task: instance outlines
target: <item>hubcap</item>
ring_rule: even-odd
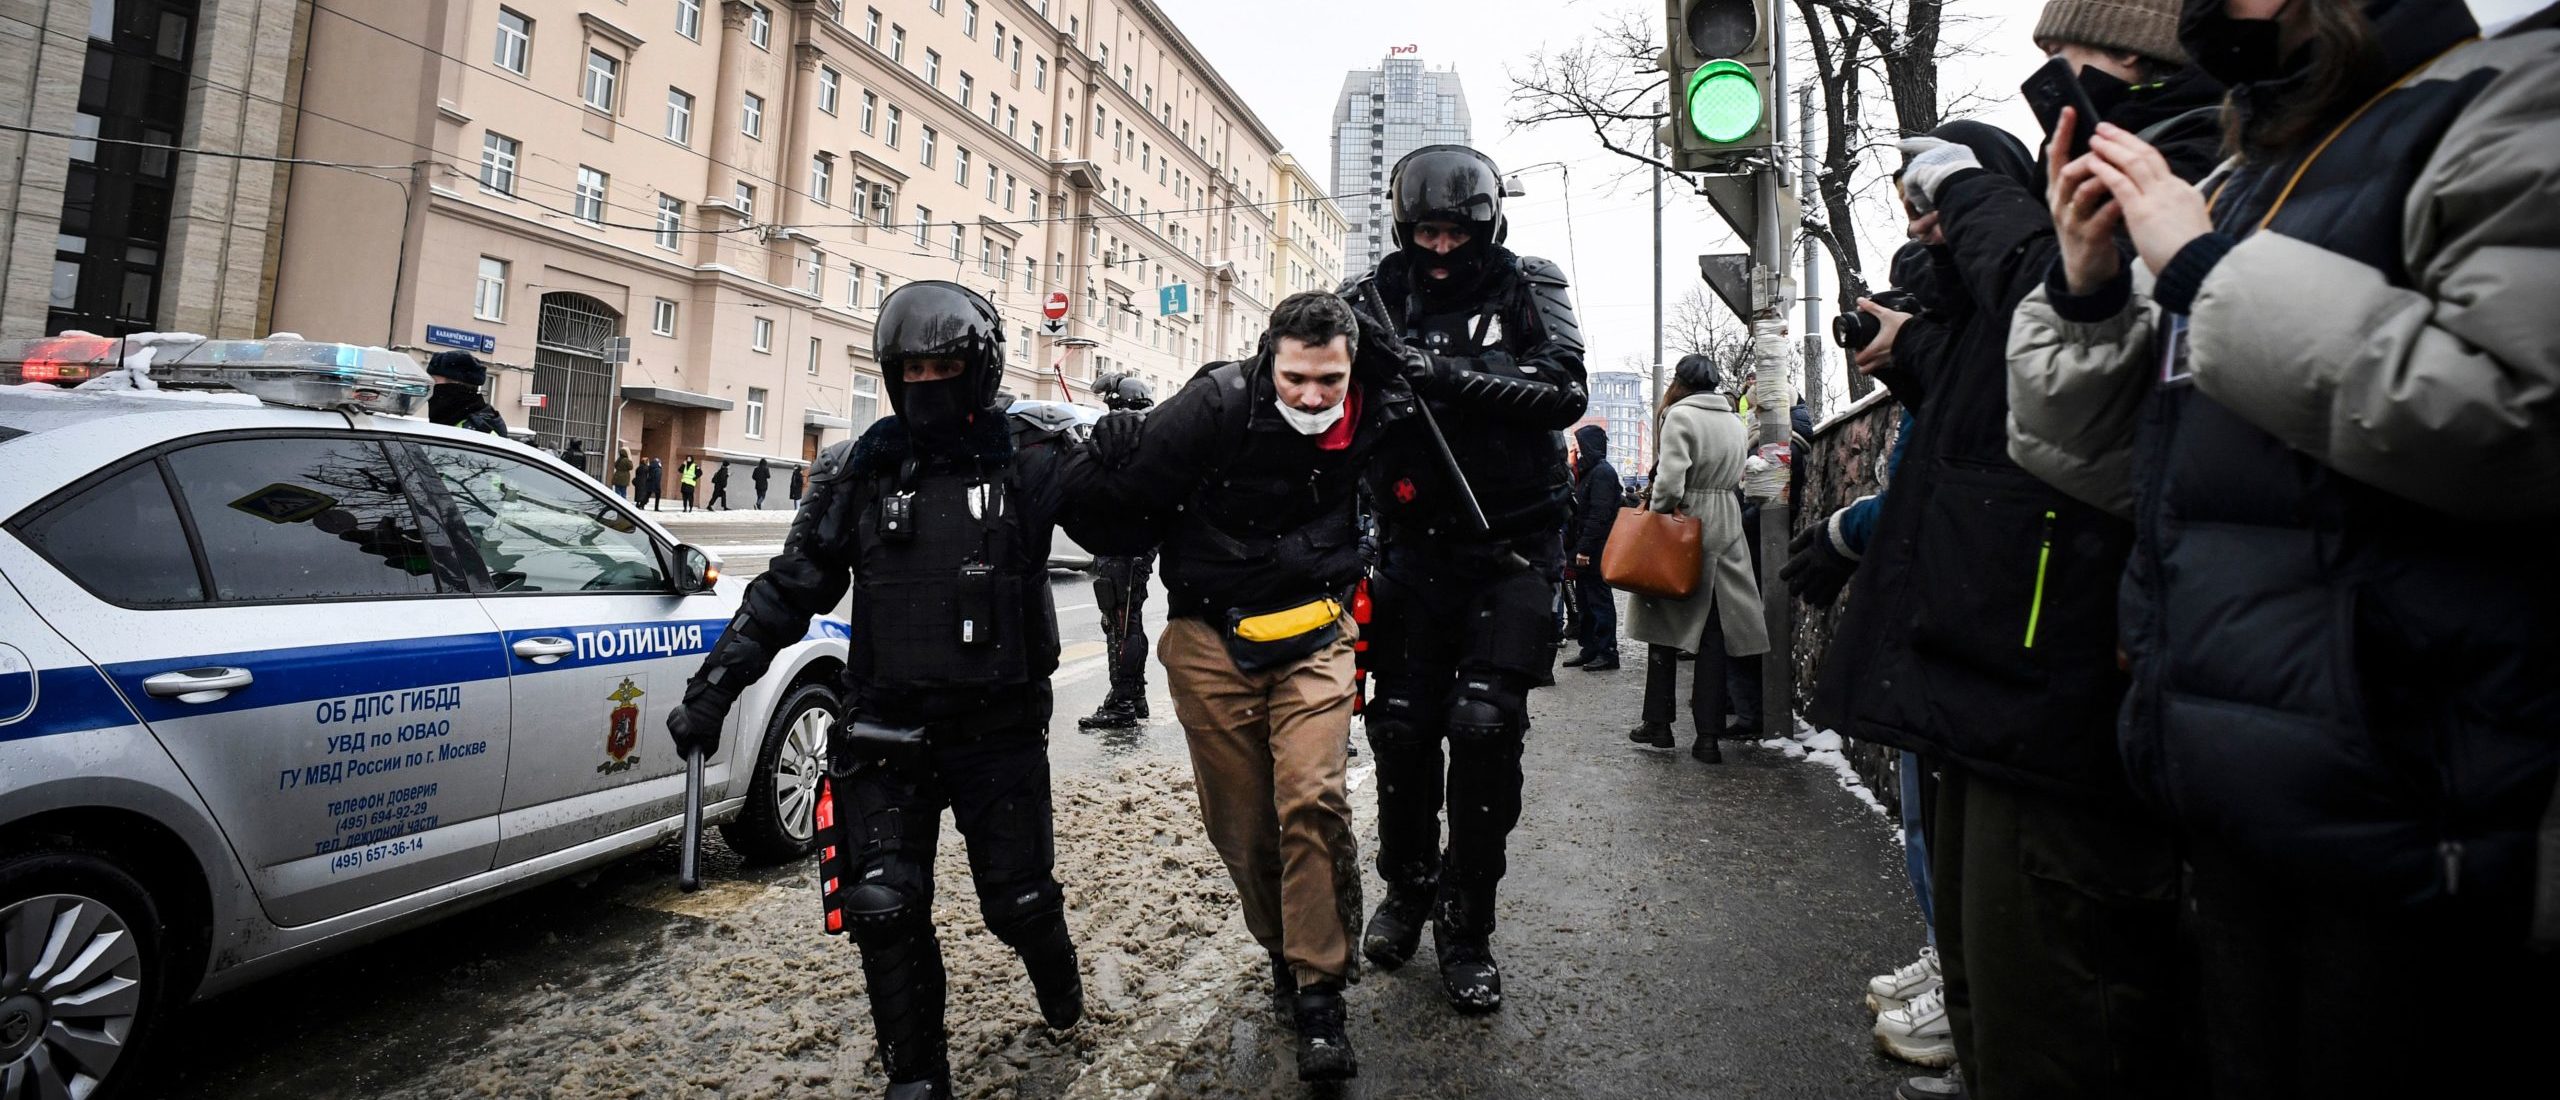
[[[125,1050],[142,1002],[142,959],[128,925],[102,901],[74,895],[53,894],[26,899],[0,909],[0,1094],[11,1096],[84,1096],[99,1087]]]
[[[809,840],[814,834],[814,811],[826,754],[826,736],[833,719],[827,708],[814,706],[802,711],[787,729],[785,740],[777,754],[773,787],[779,819],[785,832],[796,840]]]

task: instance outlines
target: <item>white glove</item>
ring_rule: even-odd
[[[1981,169],[1982,165],[1973,150],[1961,144],[1933,137],[1922,136],[1901,139],[1896,145],[1906,159],[1902,183],[1907,202],[1917,214],[1924,215],[1936,211],[1937,191],[1949,178],[1967,169]]]

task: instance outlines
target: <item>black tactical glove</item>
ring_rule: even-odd
[[[1106,470],[1120,470],[1133,461],[1139,452],[1143,431],[1144,415],[1133,411],[1113,411],[1102,416],[1092,431],[1089,443],[1096,459]]]
[[[1396,378],[1404,375],[1409,357],[1418,354],[1403,343],[1395,326],[1372,310],[1362,296],[1349,299],[1359,328],[1357,345],[1353,348],[1355,372],[1379,378]]]
[[[708,758],[719,747],[722,726],[731,702],[707,691],[691,695],[669,713],[667,722],[669,734],[680,755]]]
[[[1831,524],[1827,519],[1815,523],[1798,532],[1791,542],[1791,557],[1781,570],[1781,576],[1790,592],[1808,604],[1817,608],[1831,606],[1851,578],[1859,563],[1834,545],[1830,537]]]

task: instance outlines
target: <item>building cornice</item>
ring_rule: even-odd
[[[582,25],[590,34],[607,39],[621,46],[627,51],[636,51],[646,43],[642,38],[600,17],[588,12],[580,12],[579,18]]]

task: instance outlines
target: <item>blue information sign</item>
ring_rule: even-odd
[[[1159,287],[1160,316],[1188,313],[1189,304],[1188,285],[1177,283]]]
[[[480,333],[437,325],[427,325],[425,339],[430,344],[460,348],[486,354],[493,354],[497,345],[494,335]]]

